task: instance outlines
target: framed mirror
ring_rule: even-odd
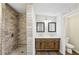
[[[43,22],[36,22],[36,32],[45,32],[45,23]]]
[[[56,22],[49,22],[48,25],[48,32],[56,32]]]

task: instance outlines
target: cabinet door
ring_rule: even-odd
[[[45,40],[40,40],[40,49],[44,50],[45,48]]]
[[[48,46],[48,49],[54,49],[55,48],[55,44],[54,40],[48,40],[48,44],[47,42]]]
[[[59,50],[59,40],[55,40],[55,49],[58,50]]]
[[[36,39],[35,43],[35,47],[36,49],[40,49],[40,40]]]
[[[36,39],[35,44],[36,46],[34,47],[38,50],[44,50],[46,45],[45,40],[40,39]]]

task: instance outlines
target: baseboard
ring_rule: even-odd
[[[74,49],[73,51],[77,53],[78,55],[79,53],[79,51],[78,51]]]

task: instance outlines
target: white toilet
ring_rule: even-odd
[[[66,51],[71,54],[72,54],[72,49],[75,47],[73,45],[69,43],[69,38],[66,38],[66,46],[67,50]]]

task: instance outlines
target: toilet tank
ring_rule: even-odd
[[[68,37],[66,37],[66,43],[68,43],[70,38]]]

